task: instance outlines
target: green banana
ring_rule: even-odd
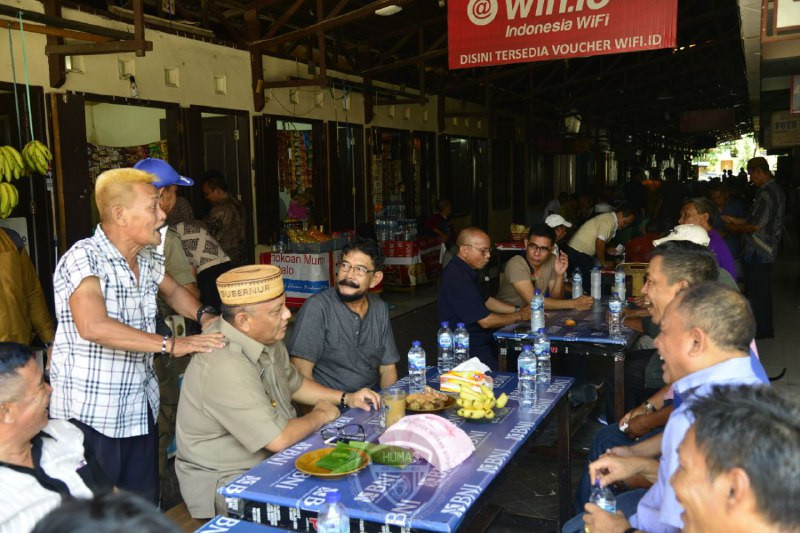
[[[5,188],[6,183],[0,183],[0,217],[5,218],[8,216],[10,201],[6,187]]]

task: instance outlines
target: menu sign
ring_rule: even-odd
[[[675,47],[678,0],[448,0],[449,67],[453,69],[619,53]]]

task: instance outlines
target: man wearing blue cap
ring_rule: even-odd
[[[153,362],[159,382],[160,404],[158,416],[159,450],[158,454],[159,476],[163,487],[167,465],[167,457],[168,449],[174,438],[176,421],[177,405],[179,397],[179,379],[188,365],[190,358],[172,359],[158,356]],[[176,231],[165,224],[160,229],[163,238],[157,249],[164,257],[164,269],[181,285],[199,299],[200,295],[196,280],[183,249],[180,237]],[[177,199],[176,191],[178,186],[192,186],[195,182],[190,178],[182,176],[166,161],[154,158],[148,158],[139,161],[133,168],[155,175],[158,180],[152,183],[158,191],[160,208],[167,214]],[[158,322],[158,332],[165,334],[170,333],[163,319],[176,314],[159,295],[158,302],[160,316]]]

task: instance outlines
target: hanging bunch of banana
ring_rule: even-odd
[[[15,186],[14,186],[9,183],[0,181],[0,218],[4,219],[7,218],[14,208],[18,203],[18,192]]]
[[[52,159],[52,155],[48,148],[42,143],[36,140],[33,140],[26,144],[22,152],[22,157],[30,170],[39,174],[47,174],[49,167],[49,163]]]
[[[22,176],[26,175],[26,168],[23,162],[23,159],[18,151],[13,146],[0,146],[0,181],[4,180],[9,182],[13,179],[18,179]]]

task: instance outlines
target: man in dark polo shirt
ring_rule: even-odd
[[[488,295],[481,286],[478,279],[478,271],[486,266],[490,258],[491,247],[489,236],[477,227],[467,227],[460,232],[456,241],[457,255],[444,269],[440,282],[438,305],[438,321],[448,321],[453,328],[457,322],[463,322],[470,333],[470,356],[478,357],[494,371],[499,369],[492,336],[493,330],[511,323],[530,319],[530,309],[526,306],[522,308],[501,301]]]
[[[301,375],[334,389],[352,392],[362,388],[387,387],[397,381],[396,363],[399,357],[389,319],[388,308],[380,298],[368,292],[382,281],[383,251],[374,240],[357,237],[344,248],[337,275],[337,285],[313,296],[304,303],[299,312],[287,346],[293,363]]]

